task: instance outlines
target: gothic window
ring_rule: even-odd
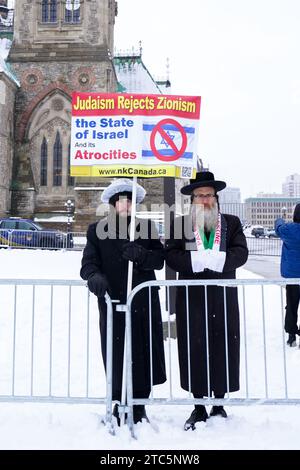
[[[68,23],[79,23],[80,21],[80,0],[66,0],[65,11],[65,22]]]
[[[61,186],[62,184],[62,146],[59,132],[57,131],[56,137],[53,149],[53,186]]]
[[[42,0],[42,22],[45,23],[55,23],[57,20],[57,0]]]
[[[74,186],[74,182],[75,178],[70,175],[70,154],[71,156],[70,149],[70,145],[69,143],[68,150],[68,163],[67,176],[68,180],[67,182],[68,186]]]
[[[41,145],[40,162],[40,185],[43,186],[47,186],[47,169],[48,151],[48,147],[46,138],[44,137]]]

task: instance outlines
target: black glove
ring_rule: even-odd
[[[103,297],[108,290],[109,288],[108,282],[105,276],[98,272],[96,272],[89,277],[87,282],[89,290],[98,297]]]
[[[145,261],[147,254],[148,250],[134,241],[126,243],[123,246],[123,250],[122,257],[127,260],[129,260],[133,262],[138,265],[140,265]]]

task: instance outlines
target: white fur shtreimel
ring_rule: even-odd
[[[103,192],[101,196],[101,201],[104,203],[109,203],[110,198],[116,194],[123,192],[133,192],[133,181],[127,178],[119,178],[121,179],[114,180]],[[137,184],[136,193],[136,202],[138,203],[142,202],[146,194],[145,189],[141,185]]]

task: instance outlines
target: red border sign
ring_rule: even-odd
[[[186,149],[187,145],[187,137],[184,129],[181,124],[174,120],[175,119],[167,118],[158,122],[153,129],[151,133],[150,140],[150,146],[152,151],[156,158],[162,161],[166,162],[170,162],[178,160],[182,156]],[[175,154],[171,156],[165,156],[161,155],[155,145],[155,137],[158,132],[162,137],[173,150]],[[164,124],[171,124],[177,128],[181,135],[182,139],[182,143],[181,148],[177,148],[173,141],[163,128]]]

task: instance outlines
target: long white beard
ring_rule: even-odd
[[[216,229],[218,221],[218,207],[216,203],[215,206],[210,209],[205,209],[204,214],[204,228],[209,232],[214,229]]]
[[[211,208],[205,208],[201,205],[196,204],[192,204],[191,209],[193,224],[196,228],[208,231],[209,233],[211,230],[215,230],[218,222],[218,214],[219,212],[217,203]]]

